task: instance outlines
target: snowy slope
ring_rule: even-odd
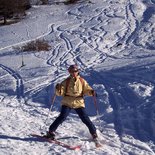
[[[87,155],[93,154],[106,155],[151,155],[155,154],[155,107],[154,103],[155,87],[155,40],[155,0],[91,0],[92,3],[84,2],[72,5],[56,4],[51,0],[51,6],[34,6],[28,11],[25,19],[18,23],[0,27],[0,81],[1,85],[0,90],[0,137],[1,141],[0,145],[1,155],[37,155],[60,154],[66,155],[70,154]],[[96,115],[96,111],[93,101],[91,97],[86,97],[86,109],[91,119],[98,129],[98,133],[103,147],[96,150],[94,143],[90,141],[91,137],[88,130],[78,117],[73,110],[68,118],[57,130],[57,137],[63,141],[74,146],[79,144],[83,147],[78,151],[71,151],[57,145],[39,141],[29,135],[32,133],[39,133],[48,129],[48,127],[59,114],[61,97],[56,98],[52,112],[48,116],[55,84],[61,81],[68,76],[67,69],[69,65],[74,63],[78,64],[81,70],[81,74],[90,84],[96,91],[98,95],[97,101],[97,105],[99,109],[99,115]],[[12,47],[18,46],[21,47],[26,43],[39,38],[49,41],[51,46],[51,50],[38,52],[31,51],[23,53]],[[25,66],[21,67],[23,62]]]

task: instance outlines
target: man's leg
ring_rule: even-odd
[[[86,113],[85,109],[83,108],[79,108],[75,109],[75,110],[84,124],[87,126],[90,132],[93,137],[93,138],[97,138],[96,129],[96,128],[89,118],[87,114]]]
[[[51,133],[55,131],[58,127],[67,117],[68,116],[71,109],[72,108],[70,108],[66,106],[62,106],[61,109],[61,113],[60,114],[56,119],[50,126],[49,128],[49,132],[51,132]]]

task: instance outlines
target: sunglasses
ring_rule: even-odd
[[[78,72],[78,70],[72,70],[71,73]]]

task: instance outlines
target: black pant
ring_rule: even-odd
[[[66,119],[69,114],[69,113],[71,110],[72,109],[66,106],[62,106],[60,115],[56,118],[56,119],[51,125],[49,129],[50,132],[54,132],[62,122]],[[87,126],[89,130],[92,135],[96,133],[96,129],[95,127],[89,118],[85,111],[85,108],[76,108],[78,109],[74,109],[79,116],[83,123]]]

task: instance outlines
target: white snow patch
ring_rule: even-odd
[[[154,86],[150,84],[151,85],[147,85],[140,83],[135,82],[133,83],[129,83],[129,85],[133,90],[136,94],[142,97],[150,97],[153,90],[154,90]]]

